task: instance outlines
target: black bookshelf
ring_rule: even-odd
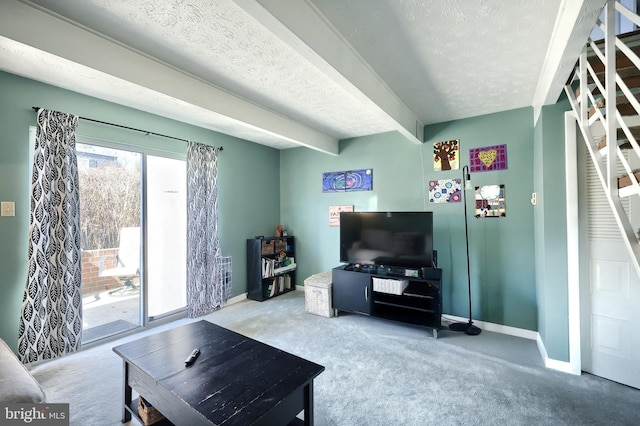
[[[263,301],[294,290],[296,285],[295,240],[293,236],[275,237],[247,239],[247,282],[248,299]],[[283,261],[281,256],[284,252],[285,257]]]

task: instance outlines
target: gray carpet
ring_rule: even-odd
[[[362,316],[344,314],[337,318],[325,318],[304,313],[304,293],[292,292],[265,302],[245,301],[225,308],[204,318],[215,323],[323,365],[327,368],[315,381],[315,425],[638,425],[640,417],[640,391],[590,375],[574,376],[543,368],[534,341],[487,332],[474,336],[444,331],[436,341],[423,329]],[[150,333],[183,324],[190,320],[181,320],[176,322],[85,350],[67,357],[35,366],[32,371],[44,388],[50,402],[70,402],[71,425],[120,425],[122,367],[121,360],[111,351],[112,347]]]

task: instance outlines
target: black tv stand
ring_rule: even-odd
[[[343,311],[363,314],[426,327],[432,331],[433,337],[436,339],[441,328],[442,304],[441,282],[442,270],[438,268],[424,268],[416,269],[418,276],[397,275],[401,272],[389,268],[372,265],[350,265],[341,266],[333,269],[332,301],[335,312]],[[391,284],[403,284],[398,286],[392,285],[392,290],[374,291],[376,279],[377,289],[381,289],[380,284],[386,284],[385,280],[391,280]],[[409,273],[414,274],[414,270],[410,268]],[[408,272],[404,269],[403,274]]]
[[[427,268],[417,267],[413,268],[381,265],[361,264],[347,264],[343,266],[345,271],[349,271],[366,273],[377,276],[385,276],[401,278],[432,278],[433,272],[426,271],[434,268]]]

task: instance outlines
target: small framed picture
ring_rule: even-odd
[[[344,205],[342,206],[329,206],[329,226],[340,226],[340,212],[354,212],[354,205]]]
[[[475,188],[475,215],[477,218],[494,217],[502,218],[506,217],[505,185],[486,185],[484,186],[479,186]]]

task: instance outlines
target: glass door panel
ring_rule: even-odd
[[[80,219],[82,234],[83,338],[83,342],[89,342],[140,326],[140,280],[142,244],[141,234],[141,154],[120,150],[78,143],[76,147],[78,162],[80,193]]]
[[[186,161],[147,155],[146,162],[147,189],[146,194],[147,253],[146,282],[148,315],[150,320],[186,307],[186,165]]]

